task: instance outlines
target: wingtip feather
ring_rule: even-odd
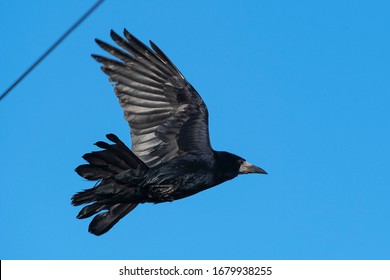
[[[118,40],[122,40],[121,36],[112,29],[110,31],[110,36],[116,43]]]
[[[91,57],[97,61],[97,62],[101,62],[102,58],[102,56],[94,54],[91,54]]]
[[[107,139],[117,144],[119,143],[123,143],[122,142],[115,134],[111,133],[107,134],[106,135]]]

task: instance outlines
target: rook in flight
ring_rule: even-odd
[[[88,204],[79,212],[77,218],[83,219],[97,214],[90,223],[89,231],[98,236],[108,231],[123,217],[135,208],[138,204],[147,202],[154,203],[168,202],[190,196],[234,178],[240,174],[254,173],[267,174],[263,169],[249,163],[239,156],[226,152],[214,151],[210,146],[207,107],[198,93],[163,52],[152,41],[149,48],[124,29],[124,39],[111,30],[111,37],[120,48],[115,47],[96,39],[97,44],[117,59],[95,55],[91,55],[102,64],[101,70],[109,76],[109,80],[114,83],[115,92],[130,127],[132,146],[132,151],[113,133],[106,136],[111,143],[100,141],[95,144],[102,150],[85,154],[83,158],[89,163],[77,166],[76,172],[84,178],[96,182],[94,187],[75,194],[72,198],[72,205]]]

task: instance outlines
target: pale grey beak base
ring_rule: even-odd
[[[262,174],[269,174],[266,171],[261,168],[251,164],[249,162],[245,161],[240,165],[239,172],[239,174],[257,173]]]

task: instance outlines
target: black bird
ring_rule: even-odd
[[[138,204],[147,202],[156,203],[172,201],[190,196],[234,178],[239,174],[256,173],[267,174],[264,170],[249,163],[239,156],[226,152],[213,151],[210,144],[208,125],[208,110],[201,97],[170,60],[154,43],[150,41],[151,49],[145,45],[125,29],[123,38],[111,30],[111,37],[120,48],[114,47],[100,40],[95,40],[98,45],[117,59],[108,58],[98,55],[91,56],[102,64],[101,70],[108,75],[110,81],[114,83],[115,92],[131,129],[132,151],[114,134],[108,134],[107,137],[111,144],[100,141],[94,144],[103,150],[85,154],[83,158],[89,163],[77,166],[76,171],[80,176],[92,181],[97,181],[94,187],[75,194],[72,198],[73,206],[89,204],[80,211],[77,218],[82,219],[96,214],[89,226],[89,231],[98,236],[108,231],[123,217],[135,208]]]

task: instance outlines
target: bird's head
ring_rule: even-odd
[[[217,172],[222,180],[222,181],[229,180],[239,175],[244,174],[254,173],[263,174],[268,174],[263,169],[252,164],[248,162],[244,159],[234,154],[226,152],[215,152],[215,154],[217,165]]]

